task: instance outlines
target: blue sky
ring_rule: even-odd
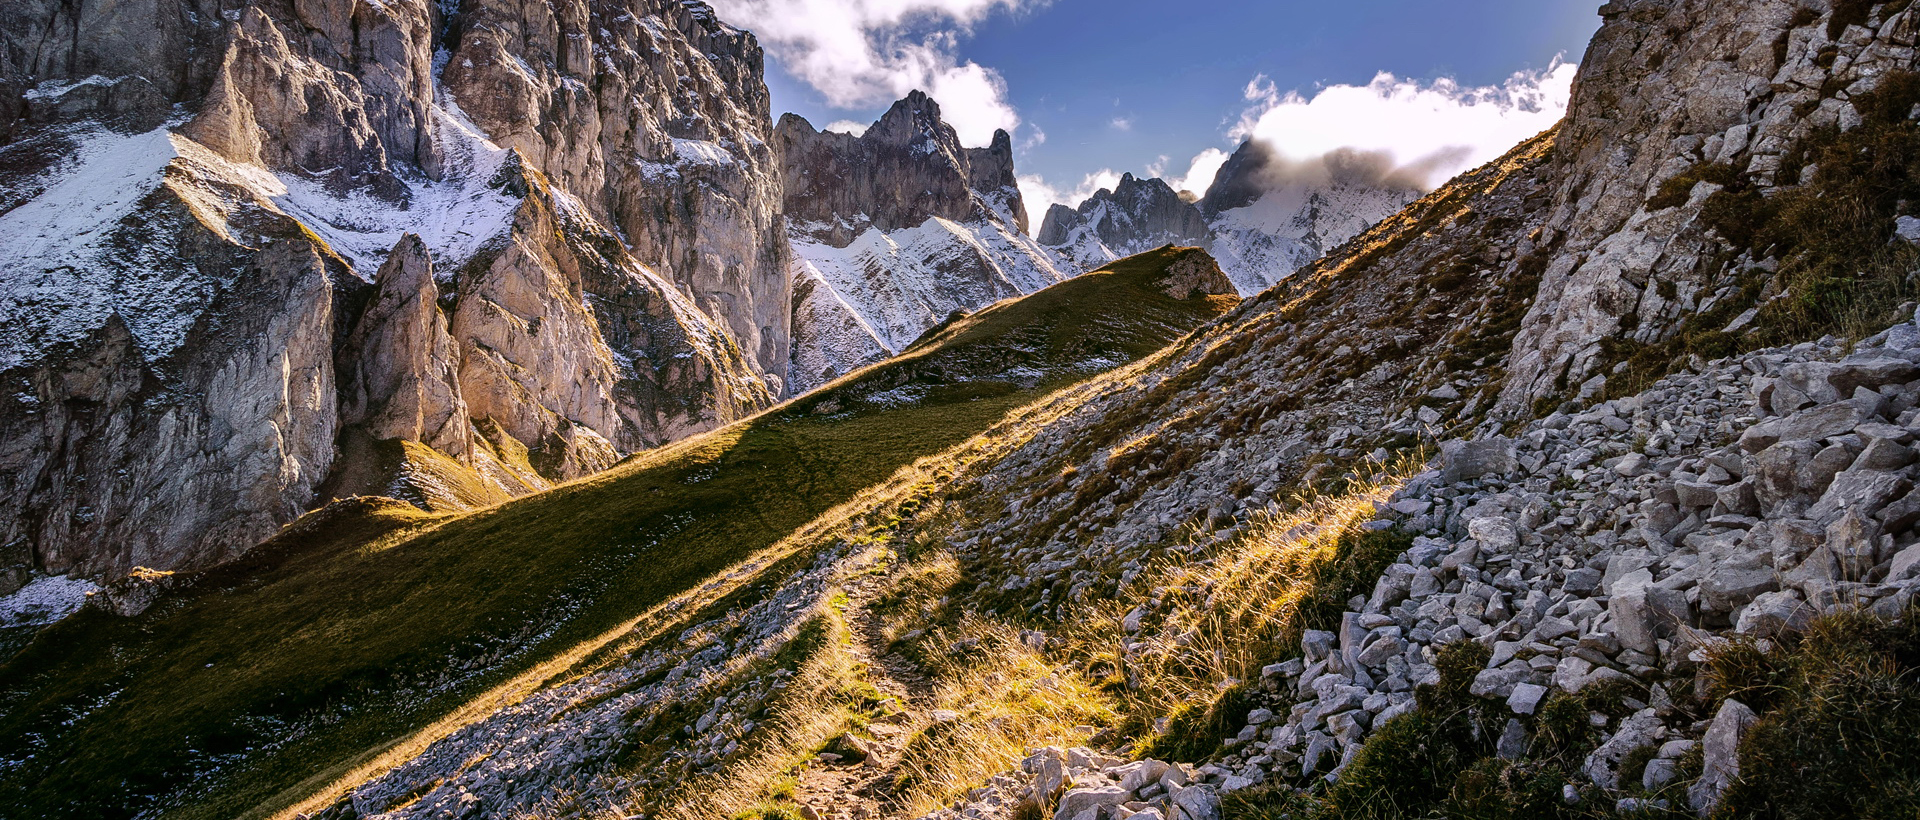
[[[1517,72],[1545,73],[1558,55],[1576,63],[1598,23],[1598,0],[1353,0],[1334,2],[1185,0],[711,0],[725,19],[759,33],[769,52],[768,80],[776,114],[792,110],[822,128],[836,122],[869,123],[908,87],[931,91],[968,142],[981,143],[995,126],[1014,125],[1019,172],[1069,198],[1118,172],[1155,172],[1176,180],[1204,150],[1229,150],[1248,132],[1280,140],[1320,127],[1301,118],[1360,120],[1354,109],[1315,99],[1329,86],[1367,87],[1383,71],[1403,82],[1373,87],[1375,95],[1412,103],[1420,93],[1488,101],[1476,87],[1505,87]],[[1330,134],[1320,140],[1368,140],[1367,133],[1395,130],[1396,109],[1372,106],[1360,135]],[[1537,118],[1459,139],[1517,143],[1508,132],[1536,130]],[[1552,81],[1531,76],[1493,101],[1531,109],[1532,82]],[[1477,128],[1467,120],[1445,118],[1406,125],[1426,132]],[[1281,105],[1289,91],[1320,105]],[[1408,154],[1421,146],[1382,145]],[[1248,95],[1257,77],[1262,94]]]

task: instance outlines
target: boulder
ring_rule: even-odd
[[[1816,614],[1813,608],[1791,591],[1780,591],[1761,594],[1739,614],[1735,632],[1758,638],[1768,638],[1803,631]]]
[[[1023,770],[1034,776],[1031,796],[1038,803],[1045,804],[1050,800],[1066,781],[1065,753],[1057,747],[1048,747],[1040,750],[1027,758],[1022,765]]]
[[[1658,637],[1671,634],[1678,626],[1690,623],[1690,608],[1683,593],[1656,585],[1649,570],[1640,569],[1623,576],[1610,586],[1609,610],[1616,634],[1622,646],[1650,655],[1658,654]]]
[[[1722,613],[1731,613],[1750,602],[1760,594],[1777,590],[1779,586],[1777,574],[1773,568],[1762,564],[1756,554],[1740,553],[1711,565],[1702,577],[1700,584],[1701,602],[1705,610]]]
[[[1920,544],[1915,544],[1900,551],[1892,558],[1886,580],[1887,584],[1910,580],[1920,576]]]
[[[1169,789],[1170,801],[1170,810],[1168,820],[1220,820],[1221,816],[1219,795],[1214,788],[1204,785],[1194,785]]]
[[[1076,788],[1068,791],[1061,797],[1054,815],[1057,820],[1076,820],[1089,812],[1119,806],[1132,800],[1133,794],[1117,785],[1107,785],[1091,788]]]
[[[1899,475],[1882,471],[1849,469],[1835,476],[1825,493],[1806,513],[1806,517],[1824,525],[1831,524],[1845,513],[1854,512],[1864,516],[1876,515],[1892,500],[1903,495],[1912,488],[1911,482]]]
[[[1722,704],[1708,730],[1703,743],[1704,763],[1702,775],[1689,789],[1689,801],[1699,816],[1705,817],[1713,813],[1725,791],[1739,776],[1738,747],[1745,734],[1757,719],[1755,713],[1742,703],[1729,699]]]
[[[1527,715],[1534,714],[1546,697],[1549,690],[1545,687],[1529,683],[1523,683],[1514,687],[1513,692],[1508,696],[1507,704],[1516,714]]]
[[[1623,720],[1610,738],[1586,758],[1582,771],[1599,787],[1610,790],[1619,788],[1619,767],[1634,751],[1658,744],[1664,737],[1667,730],[1653,709],[1647,708],[1634,713]]]
[[[1443,482],[1458,483],[1489,475],[1509,473],[1517,469],[1516,446],[1513,440],[1505,437],[1496,437],[1472,442],[1455,440],[1442,443],[1440,458]]]
[[[1680,506],[1697,509],[1711,507],[1719,501],[1720,486],[1703,482],[1680,481],[1673,484]]]
[[[1906,359],[1883,356],[1857,359],[1851,358],[1837,365],[1832,366],[1826,377],[1827,382],[1841,397],[1853,396],[1858,388],[1878,389],[1889,384],[1905,384],[1920,377],[1920,366]]]
[[[1781,504],[1812,494],[1812,486],[1818,483],[1812,475],[1810,465],[1823,448],[1815,442],[1807,440],[1791,440],[1774,443],[1756,453],[1752,458],[1751,472],[1755,480],[1754,487],[1759,505],[1768,511],[1776,510]]]
[[[1755,487],[1755,482],[1750,478],[1729,486],[1720,488],[1716,494],[1716,503],[1715,512],[1753,517],[1757,517],[1763,514]]]
[[[1848,433],[1871,418],[1859,407],[1851,403],[1837,403],[1822,406],[1763,422],[1748,429],[1740,438],[1740,446],[1746,453],[1758,453],[1783,441],[1815,441]]]
[[[1485,517],[1469,521],[1468,532],[1470,537],[1480,542],[1483,547],[1496,553],[1509,552],[1518,547],[1520,543],[1519,534],[1514,524],[1508,519],[1497,517]]]
[[[1856,512],[1848,512],[1827,527],[1825,548],[1833,557],[1839,566],[1842,578],[1849,580],[1864,580],[1866,576],[1878,563],[1881,544],[1881,532],[1878,523]]]

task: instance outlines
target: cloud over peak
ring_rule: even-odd
[[[727,22],[752,30],[792,76],[820,92],[829,106],[847,110],[882,107],[916,89],[924,90],[941,104],[944,117],[968,146],[987,146],[995,130],[1015,131],[1021,118],[1007,100],[1006,83],[997,71],[957,57],[958,42],[976,22],[997,11],[1015,11],[1042,6],[1048,0],[709,0]]]
[[[1265,75],[1256,76],[1244,90],[1249,106],[1229,135],[1238,140],[1256,140],[1270,146],[1280,158],[1303,163],[1338,152],[1369,157],[1368,166],[1376,166],[1383,159],[1424,188],[1432,188],[1464,170],[1495,159],[1519,143],[1553,126],[1565,115],[1578,66],[1557,59],[1546,70],[1518,72],[1500,86],[1466,87],[1449,78],[1428,82],[1402,79],[1383,71],[1367,84],[1325,86],[1309,97],[1296,91],[1281,93]]]

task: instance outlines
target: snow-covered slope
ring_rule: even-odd
[[[1196,246],[1209,244],[1209,227],[1196,205],[1159,178],[1140,179],[1126,173],[1114,190],[1103,189],[1076,208],[1056,204],[1050,209],[1035,239],[1055,252],[1074,273],[1096,269],[1114,260],[1168,245]]]
[[[1333,157],[1314,163],[1287,163],[1263,144],[1249,140],[1233,156],[1200,201],[1176,192],[1163,180],[1125,176],[1114,190],[1102,189],[1076,208],[1054,205],[1036,238],[1074,272],[1090,270],[1119,258],[1169,244],[1204,246],[1210,251],[1244,297],[1258,294],[1417,199],[1420,192],[1379,173],[1368,163]]]
[[[972,311],[1001,300],[1035,291],[1066,278],[1054,255],[1025,234],[1026,215],[1013,174],[1010,138],[1002,131],[986,149],[963,149],[931,99],[917,92],[898,103],[862,137],[814,131],[804,119],[784,117],[777,132],[786,178],[795,288],[790,392],[804,393],[864,365],[899,352],[957,311]]]
[[[1212,237],[1208,247],[1243,295],[1258,294],[1419,198],[1417,191],[1335,183],[1323,187],[1291,186],[1268,191],[1252,204],[1218,213],[1208,222]]]

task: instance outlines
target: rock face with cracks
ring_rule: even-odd
[[[52,3],[18,5],[0,43],[0,255],[6,317],[0,411],[2,591],[44,572],[113,578],[135,569],[200,568],[230,560],[322,500],[352,493],[448,498],[419,484],[464,486],[470,499],[499,499],[591,473],[630,453],[728,422],[768,404],[783,390],[792,296],[759,46],[699,4],[655,0],[633,7],[396,3],[272,3],[241,8],[159,0],[77,11]],[[383,446],[414,441],[440,454],[426,463]]]

